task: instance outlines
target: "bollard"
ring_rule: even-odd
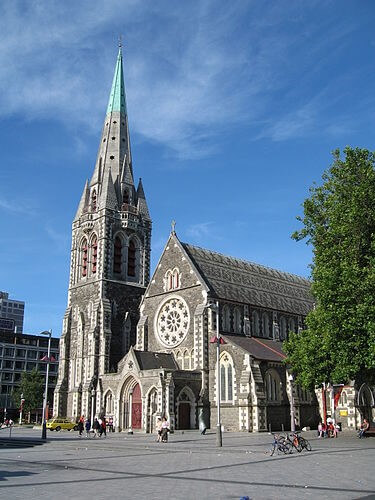
[[[283,433],[284,431],[284,425],[282,422],[281,427]]]
[[[271,423],[269,423],[269,432],[270,434],[272,429],[271,428]]]

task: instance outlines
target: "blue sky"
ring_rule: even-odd
[[[8,291],[12,298],[25,301],[25,331],[35,333],[50,328],[59,336],[67,298],[72,220],[86,179],[92,175],[116,59],[118,34],[124,35],[124,67],[135,178],[142,178],[153,222],[152,258],[154,267],[169,235],[171,219],[177,220],[177,235],[183,241],[308,277],[312,249],[289,238],[292,231],[299,227],[296,217],[312,183],[320,181],[322,172],[331,164],[331,150],[349,145],[374,149],[375,96],[375,33],[373,27],[375,4],[372,0],[350,1],[345,0],[319,1],[267,0],[248,1],[192,0],[188,2],[135,0],[79,1],[11,1],[0,2],[0,139],[2,155],[0,173],[0,290]]]

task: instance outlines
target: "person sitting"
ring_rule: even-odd
[[[323,434],[323,429],[322,422],[319,422],[318,427],[318,438],[320,438],[324,437]]]
[[[170,425],[168,420],[167,417],[163,417],[162,424],[161,440],[164,444],[165,443],[168,441],[168,432],[170,432],[170,428],[169,430]]]
[[[328,425],[327,434],[328,432],[328,437],[331,438],[335,437],[335,428],[333,422],[330,422]]]
[[[327,426],[323,421],[322,426],[322,436],[323,438],[327,437]]]
[[[364,419],[359,432],[358,436],[360,439],[364,437],[366,437],[365,434],[368,430],[370,426],[370,425],[367,419]]]

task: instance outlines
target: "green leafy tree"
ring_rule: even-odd
[[[346,147],[343,159],[339,150],[333,152],[334,163],[323,175],[323,185],[310,188],[310,196],[303,204],[304,216],[297,219],[304,225],[291,236],[298,241],[305,239],[313,246],[312,281],[312,293],[316,300],[316,307],[307,315],[306,330],[297,334],[291,333],[285,347],[290,364],[298,382],[307,387],[324,382],[342,383],[352,379],[373,376],[375,366],[375,153],[364,149]]]
[[[45,379],[44,375],[35,369],[30,372],[26,372],[22,373],[20,384],[18,388],[13,391],[13,399],[14,403],[20,405],[21,399],[22,393],[25,400],[23,409],[24,413],[26,413],[36,408],[42,407],[43,403],[43,399]]]

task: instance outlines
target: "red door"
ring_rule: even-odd
[[[179,410],[179,429],[190,429],[190,403],[188,402],[180,402],[178,410]]]
[[[137,429],[141,429],[142,427],[142,407],[141,392],[139,384],[138,384],[134,387],[133,391],[132,400],[132,428]]]

